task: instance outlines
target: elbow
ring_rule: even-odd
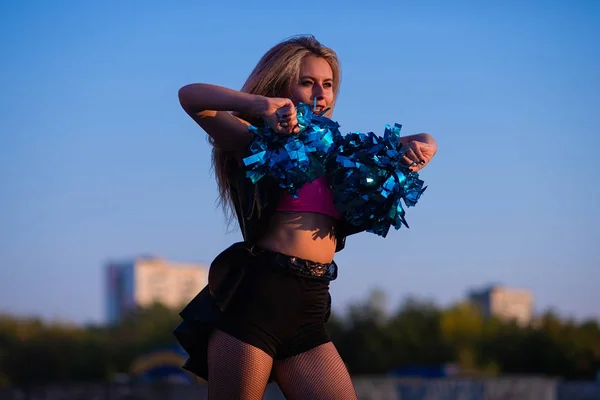
[[[197,84],[189,84],[180,88],[178,92],[178,98],[181,106],[187,113],[191,114],[195,114],[199,112],[204,111],[200,101],[202,97]]]

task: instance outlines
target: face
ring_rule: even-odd
[[[319,113],[334,103],[333,72],[328,62],[323,58],[312,56],[308,56],[303,59],[300,70],[299,80],[292,87],[292,92],[291,97],[295,104],[302,102],[309,105],[313,108],[316,100],[317,107],[315,112]]]

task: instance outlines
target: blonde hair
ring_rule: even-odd
[[[301,64],[304,58],[308,56],[314,56],[322,58],[327,61],[333,71],[333,82],[334,100],[327,115],[330,115],[334,108],[341,80],[340,65],[337,55],[335,51],[323,45],[312,35],[302,35],[293,37],[277,44],[267,51],[259,61],[241,89],[242,92],[269,97],[289,97],[292,87],[299,79]],[[236,177],[232,175],[232,169],[239,169],[234,154],[219,148],[213,144],[212,157],[213,167],[218,186],[220,203],[230,223],[235,213],[235,202],[239,201],[232,193],[232,186],[237,186]],[[237,112],[236,115],[254,125],[261,124],[261,121],[252,116]]]

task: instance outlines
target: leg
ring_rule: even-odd
[[[216,330],[209,341],[208,356],[208,400],[262,400],[271,371],[273,363],[273,359],[261,349],[245,343],[222,331]]]
[[[319,400],[356,400],[357,396],[347,370],[340,356],[332,342],[328,342],[298,355],[281,360],[276,360],[274,364],[274,372],[275,378],[280,388],[288,400],[302,400],[306,399]]]

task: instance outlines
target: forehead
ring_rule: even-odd
[[[300,68],[300,77],[307,76],[319,79],[333,79],[333,72],[328,62],[324,58],[313,56],[306,56],[302,61]]]

